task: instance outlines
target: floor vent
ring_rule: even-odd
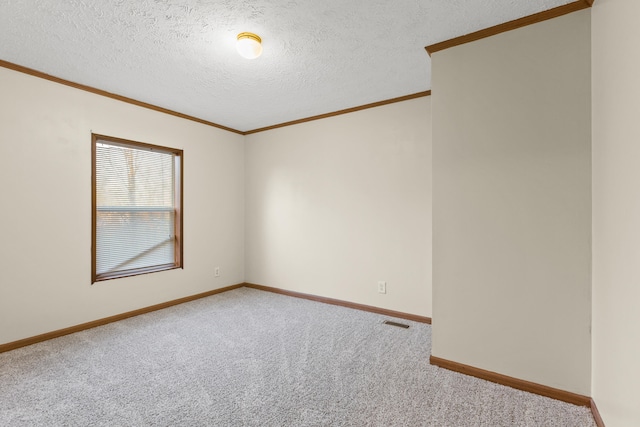
[[[407,329],[408,327],[409,329],[409,325],[395,322],[387,320],[382,323],[393,326],[395,326]]]

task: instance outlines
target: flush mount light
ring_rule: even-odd
[[[247,32],[243,32],[237,35],[237,43],[236,47],[239,54],[243,57],[249,59],[253,59],[258,57],[262,54],[261,38],[257,35],[253,33]]]

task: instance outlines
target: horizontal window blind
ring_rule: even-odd
[[[139,148],[105,140],[97,139],[95,143],[95,273],[97,277],[133,270],[176,264],[176,162],[174,153],[145,148]]]

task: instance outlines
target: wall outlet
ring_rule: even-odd
[[[378,281],[378,293],[385,294],[386,294],[386,282],[384,281]]]
[[[216,277],[220,277],[220,267],[215,267],[214,272],[214,276]]]

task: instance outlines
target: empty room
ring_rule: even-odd
[[[640,426],[640,309],[640,143],[640,3],[636,0],[453,0],[346,1],[62,0],[9,0],[0,3],[0,129],[3,242],[0,273],[0,426]]]

